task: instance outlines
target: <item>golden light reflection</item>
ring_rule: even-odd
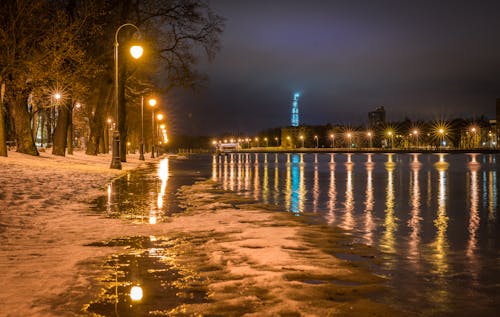
[[[234,154],[230,154],[229,157],[229,186],[229,190],[234,191],[235,187],[235,168],[236,168],[234,160],[235,160]]]
[[[385,251],[389,253],[396,253],[395,244],[395,239],[394,235],[397,228],[396,219],[394,215],[394,200],[395,196],[394,191],[394,184],[393,175],[395,164],[391,164],[392,160],[392,154],[389,154],[389,160],[385,164],[387,172],[386,199],[386,203],[385,218],[384,223],[385,229],[381,241],[381,248]]]
[[[468,224],[469,237],[467,245],[466,254],[472,267],[476,267],[477,265],[476,251],[477,247],[477,231],[479,228],[480,221],[479,210],[479,187],[478,172],[480,169],[480,165],[476,159],[477,154],[471,154],[472,157],[470,162],[468,164],[469,174],[470,174],[468,187],[469,189],[470,208],[469,225]],[[473,273],[477,271],[477,267],[471,270]]]
[[[394,170],[396,164],[393,160],[393,158],[394,154],[390,153],[388,153],[387,156],[387,160],[384,165],[388,171],[390,170]]]
[[[222,182],[224,191],[225,190],[228,190],[229,186],[228,188],[229,169],[229,164],[227,155],[224,155],[223,162],[223,182]]]
[[[254,179],[253,181],[254,189],[253,191],[254,199],[257,200],[259,199],[261,187],[260,180],[259,168],[258,161],[258,157],[256,153],[255,157],[254,172]]]
[[[245,161],[244,180],[244,187],[245,193],[243,194],[247,197],[249,196],[251,173],[251,169],[250,164],[249,162],[250,158],[249,154],[246,154],[245,157],[246,163]]]
[[[314,167],[313,186],[313,212],[315,212],[315,214],[318,210],[319,190],[320,192],[319,185],[319,174],[318,167],[316,164]]]
[[[112,200],[112,183],[108,183],[107,188],[107,199],[106,210],[109,214],[111,212]]]
[[[269,168],[267,160],[267,154],[265,154],[265,157],[263,169],[263,180],[262,185],[263,199],[264,203],[268,204],[270,200],[269,175]]]
[[[134,301],[140,301],[143,297],[143,291],[141,287],[139,286],[133,286],[130,291],[130,298]]]
[[[275,164],[274,167],[274,203],[276,203],[278,202],[279,194],[279,175],[278,164]]]
[[[418,159],[418,154],[413,154],[413,160],[411,164],[411,168],[412,172],[411,177],[411,185],[410,192],[411,206],[412,208],[411,213],[411,217],[408,222],[408,225],[411,229],[410,233],[409,246],[409,260],[415,264],[418,263],[419,255],[419,247],[421,240],[420,233],[421,235],[421,222],[422,218],[420,215],[420,207],[421,203],[420,198],[419,173],[421,165]]]
[[[243,186],[243,179],[242,175],[244,172],[244,170],[243,155],[241,154],[238,155],[237,175],[237,188],[238,192],[240,192]]]
[[[348,154],[348,160],[346,163],[347,176],[346,181],[345,205],[345,213],[343,221],[341,227],[348,230],[354,228],[354,220],[352,215],[354,208],[354,200],[353,189],[352,174],[353,164],[351,161],[351,154]]]
[[[435,249],[434,258],[434,263],[437,273],[443,275],[448,271],[447,254],[447,248],[448,248],[446,231],[448,226],[448,220],[446,208],[447,191],[447,172],[448,164],[444,160],[444,154],[440,154],[440,161],[435,164],[439,174],[438,183],[438,207],[437,216],[434,222],[437,231],[436,234],[436,238],[434,244]]]
[[[374,164],[372,160],[372,155],[373,154],[369,153],[367,155],[367,163],[366,161],[365,166],[369,167],[373,167]]]
[[[157,224],[157,219],[156,215],[150,214],[149,219],[149,224],[153,225],[156,224]]]
[[[498,206],[498,193],[497,172],[495,171],[489,171],[488,176],[488,223],[491,224],[495,223],[496,219],[496,214]]]
[[[169,159],[165,158],[160,161],[158,175],[161,181],[161,183],[160,192],[158,193],[157,204],[158,210],[162,210],[164,203],[164,198],[166,190],[168,178],[169,178]]]
[[[328,213],[326,217],[328,224],[333,224],[335,221],[335,216],[336,200],[337,196],[335,180],[335,164],[330,162],[330,175],[329,179],[328,202]],[[333,154],[331,154],[331,162],[333,161]]]
[[[217,160],[217,156],[215,155],[213,155],[212,160],[212,180],[215,181],[216,181],[218,176],[217,171],[217,165],[218,167]]]
[[[365,241],[369,245],[373,245],[373,232],[375,228],[375,224],[373,220],[373,214],[372,216],[374,205],[373,180],[373,164],[371,164],[366,166],[367,173],[366,194],[365,207],[364,236]],[[371,161],[371,154],[369,154],[369,161]]]

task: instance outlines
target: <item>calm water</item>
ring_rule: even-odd
[[[498,165],[499,155],[463,154],[234,154],[227,157],[212,157],[212,179],[221,182],[224,189],[236,191],[268,204],[276,204],[297,215],[308,214],[327,224],[342,228],[360,242],[378,248],[382,253],[380,273],[389,277],[393,292],[387,301],[398,304],[421,315],[450,315],[495,316],[500,310],[500,226],[498,216],[499,196]]]

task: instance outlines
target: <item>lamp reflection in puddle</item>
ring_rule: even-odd
[[[133,286],[130,291],[130,296],[131,300],[135,301],[139,301],[142,300],[143,296],[143,291],[141,287],[139,286]]]

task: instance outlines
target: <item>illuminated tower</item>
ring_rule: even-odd
[[[295,127],[299,126],[299,117],[298,100],[300,96],[300,94],[299,93],[295,93],[293,97],[291,119],[291,126]]]

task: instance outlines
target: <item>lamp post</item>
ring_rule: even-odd
[[[114,78],[115,92],[115,123],[116,123],[113,135],[112,158],[110,168],[117,169],[121,169],[122,167],[121,163],[120,142],[119,125],[118,127],[119,119],[119,90],[118,86],[119,82],[118,77],[118,49],[119,45],[118,40],[118,34],[121,29],[127,26],[134,27],[138,33],[139,31],[138,27],[131,23],[127,23],[122,25],[117,29],[115,33],[114,52],[114,60],[115,74]],[[140,57],[143,51],[141,46],[132,46],[130,50],[131,55],[136,59]]]
[[[264,139],[266,146],[267,148],[268,146],[268,139],[266,136]]]
[[[418,130],[415,129],[413,132],[413,135],[415,136],[416,144],[417,149],[419,145],[418,138]]]
[[[155,158],[155,153],[154,155],[155,149],[155,111],[156,101],[157,100],[152,98],[152,99],[149,100],[149,104],[152,108],[152,143],[151,154],[151,158]]]
[[[444,133],[445,133],[444,129],[440,128],[438,131],[441,137],[440,140],[440,147],[444,146]]]
[[[348,147],[351,148],[352,146],[351,140],[352,136],[352,135],[351,133],[347,133],[348,143]]]
[[[162,121],[164,117],[163,114],[159,113],[156,118],[158,122]],[[159,127],[157,123],[157,128],[156,132],[159,143],[161,144],[161,141],[158,139],[160,138],[158,128],[159,130]],[[156,147],[156,154],[158,158],[159,156],[159,146],[156,144],[155,143]]]
[[[140,153],[139,160],[145,160],[144,155],[144,131],[143,133],[144,127],[144,109],[143,111],[144,105],[144,98],[145,97],[141,96],[141,130],[140,149],[139,148]]]
[[[302,135],[301,134],[299,138],[301,139],[302,143],[302,148],[304,148],[304,136]]]
[[[475,148],[476,146],[476,128],[474,127],[471,128],[472,136],[472,148]]]
[[[316,142],[316,148],[319,148],[318,140],[318,136],[316,135],[315,134],[314,138]]]
[[[372,145],[372,136],[373,136],[372,132],[368,131],[370,132],[367,132],[367,135],[369,139],[369,148],[370,148],[374,147]]]
[[[388,131],[387,133],[391,139],[391,148],[395,147],[394,146],[393,141],[393,133],[392,131]]]
[[[334,148],[334,134],[330,134],[331,142],[331,147]]]

